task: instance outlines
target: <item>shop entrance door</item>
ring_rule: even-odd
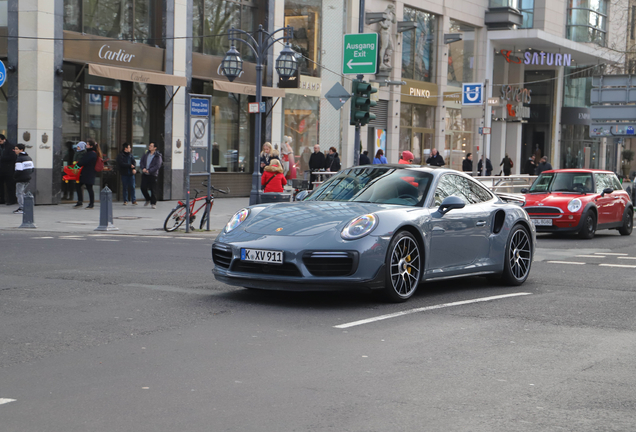
[[[86,139],[93,139],[99,144],[103,154],[104,164],[104,170],[96,176],[95,188],[96,200],[99,196],[99,192],[106,184],[115,196],[119,188],[119,182],[116,170],[116,157],[119,151],[117,140],[119,135],[120,123],[120,97],[116,95],[100,93],[85,92],[85,105],[84,125],[83,132]]]

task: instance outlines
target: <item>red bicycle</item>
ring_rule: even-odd
[[[211,191],[209,196],[203,197],[198,197],[202,192],[194,188],[195,196],[190,202],[190,219],[191,229],[195,229],[192,224],[196,218],[196,214],[202,209],[204,209],[204,213],[201,220],[199,229],[202,229],[207,222],[209,215],[207,208],[207,204],[210,203],[210,212],[214,202],[214,191],[226,194],[230,192],[229,187],[226,191],[210,186]],[[170,213],[164,223],[164,230],[168,232],[172,232],[178,229],[183,224],[186,219],[186,204],[179,200],[177,205]],[[199,202],[200,206],[195,210],[196,203]],[[208,185],[202,184],[206,187]]]

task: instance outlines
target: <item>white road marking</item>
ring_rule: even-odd
[[[547,263],[562,264],[582,265],[584,265],[587,263],[581,262],[576,262],[558,261],[547,261]]]
[[[636,260],[636,257],[618,257],[618,259],[632,260]]]
[[[121,240],[111,239],[96,239],[96,241],[105,242],[118,242]]]
[[[605,258],[605,256],[603,255],[576,255],[576,257],[580,257],[593,258]]]
[[[0,398],[0,405],[16,401],[15,399],[4,398]]]
[[[334,326],[334,328],[343,329],[370,323],[383,320],[431,310],[440,309],[450,307],[470,304],[490,301],[513,297],[520,296],[531,295],[531,293],[523,292],[517,293],[475,299],[430,306],[408,310],[391,314],[383,315],[353,322]]]
[[[620,256],[624,256],[629,255],[626,253],[595,253],[595,255],[605,255]]]
[[[205,240],[205,238],[191,237],[179,236],[181,237],[172,237],[178,239],[182,239],[199,240]]]
[[[55,237],[48,237],[44,236],[46,237],[34,237],[34,239],[52,239]]]
[[[636,265],[630,265],[612,264],[599,264],[599,266],[611,267],[626,268],[636,268]]]

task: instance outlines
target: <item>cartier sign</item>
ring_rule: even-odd
[[[105,44],[101,46],[98,55],[100,59],[114,60],[115,61],[125,63],[130,63],[136,56],[133,54],[126,53],[126,51],[122,49],[116,50],[112,49],[109,45]]]

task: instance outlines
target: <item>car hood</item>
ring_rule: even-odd
[[[335,228],[342,229],[346,223],[356,217],[370,213],[377,213],[383,210],[401,208],[400,206],[365,203],[345,202],[314,202],[282,203],[270,205],[248,220],[248,224],[244,228],[246,232],[263,235],[290,236],[309,236],[318,235]]]
[[[562,193],[554,192],[556,193],[544,194],[545,193],[537,194],[533,194],[529,193],[525,195],[526,202],[525,207],[537,206],[538,205],[546,206],[559,207],[566,206],[572,199],[577,198],[584,199],[585,195],[578,194],[572,193]],[[588,194],[587,197],[591,197],[591,194]]]

